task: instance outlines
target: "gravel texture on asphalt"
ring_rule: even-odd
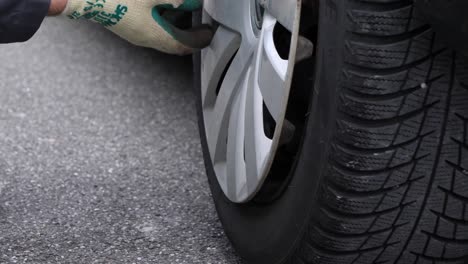
[[[198,135],[190,58],[171,57],[151,50],[134,47],[94,24],[69,21],[63,18],[47,19],[32,41],[22,44],[0,45],[0,263],[184,263],[223,264],[240,263],[223,232],[211,199],[206,179]]]

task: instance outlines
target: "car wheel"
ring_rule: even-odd
[[[227,235],[240,256],[250,263],[467,263],[468,254],[468,59],[446,48],[444,43],[420,17],[412,1],[386,0],[302,0],[205,0],[203,9],[196,21],[210,24],[217,30],[212,44],[194,57],[195,83],[199,97],[198,111],[201,137],[208,178],[218,214]]]

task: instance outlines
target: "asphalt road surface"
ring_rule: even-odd
[[[205,176],[197,128],[190,58],[171,57],[151,50],[133,47],[98,26],[83,22],[77,23],[57,17],[46,21],[36,36],[26,44],[0,45],[0,263],[162,263],[200,263],[207,264],[240,263],[224,235],[213,206]]]

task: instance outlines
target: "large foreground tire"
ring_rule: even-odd
[[[207,149],[202,112],[199,108],[201,135],[209,180],[217,210],[226,232],[239,254],[249,263],[331,263],[468,263],[468,60],[445,47],[442,40],[419,19],[411,1],[383,0],[320,0],[316,66],[309,74],[315,78],[309,112],[301,146],[289,183],[279,198],[267,203],[252,202],[245,204],[233,204],[224,195],[218,184]],[[199,59],[195,57],[196,77],[200,76]],[[196,85],[200,87],[200,80],[196,78]]]

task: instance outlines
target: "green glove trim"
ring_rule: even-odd
[[[129,8],[124,5],[118,5],[113,13],[103,11],[105,3],[105,1],[101,0],[94,0],[94,2],[90,1],[86,1],[86,4],[82,10],[76,10],[71,14],[67,16],[71,19],[78,19],[83,18],[88,20],[92,20],[106,27],[110,27],[118,24],[123,18],[127,12]]]
[[[174,37],[174,33],[172,29],[172,27],[160,14],[158,10],[158,7],[154,7],[152,10],[152,16],[155,21],[161,26],[161,28],[171,35],[173,37]]]
[[[187,0],[177,8],[174,8],[174,6],[170,4],[166,4],[155,6],[152,10],[152,16],[155,21],[168,33],[177,40],[176,35],[173,30],[173,26],[164,19],[160,14],[158,10],[160,8],[173,10],[188,11],[190,12],[198,9],[202,7],[202,2],[199,0]]]

